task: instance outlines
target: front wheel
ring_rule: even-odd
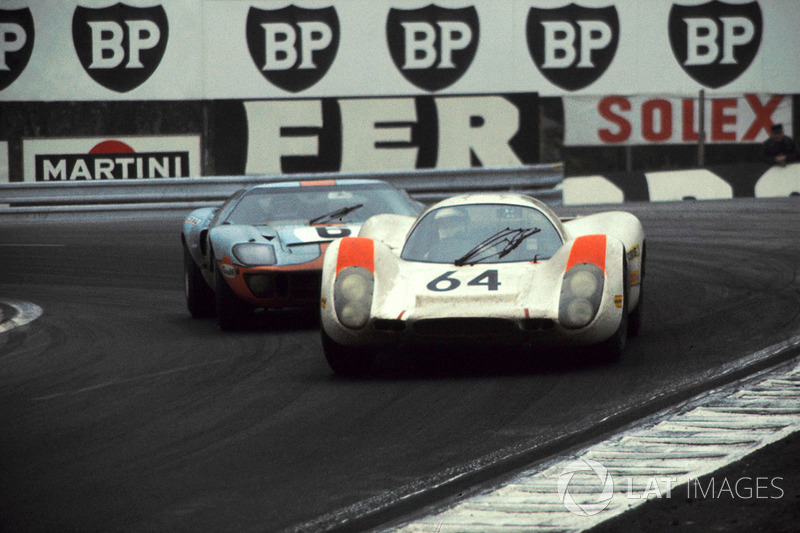
[[[215,268],[215,294],[216,312],[219,325],[222,330],[235,330],[245,328],[251,324],[254,316],[252,308],[240,300],[230,287],[220,272],[219,268]]]
[[[628,269],[624,256],[622,268],[623,276],[622,313],[622,317],[619,325],[615,333],[608,339],[597,346],[599,357],[603,362],[612,363],[616,362],[620,360],[627,344],[629,323],[627,311],[629,286]]]
[[[345,346],[337,343],[327,335],[323,328],[321,331],[322,346],[327,361],[331,369],[337,374],[348,377],[355,377],[362,376],[368,372],[372,367],[376,356],[366,348]]]
[[[641,262],[638,281],[639,287],[639,299],[637,305],[628,317],[628,335],[632,337],[638,336],[641,330],[643,321],[644,284],[646,252],[646,243],[642,243],[642,249]]]
[[[215,316],[215,299],[214,292],[203,277],[200,267],[194,261],[187,247],[184,244],[184,272],[185,292],[187,307],[193,318],[206,318]]]

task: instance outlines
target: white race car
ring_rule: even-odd
[[[608,212],[562,220],[543,203],[533,198],[516,194],[470,194],[453,197],[431,206],[418,217],[384,214],[367,219],[357,237],[346,237],[331,244],[325,255],[322,274],[321,305],[322,342],[326,358],[333,371],[345,375],[357,375],[371,368],[378,348],[394,345],[475,343],[510,344],[533,349],[542,346],[598,346],[600,357],[616,360],[625,347],[628,334],[635,335],[641,326],[645,249],[643,226],[634,215],[624,212]]]

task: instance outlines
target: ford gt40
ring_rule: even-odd
[[[322,269],[321,304],[322,343],[327,361],[335,372],[346,375],[361,374],[373,365],[377,348],[394,345],[454,345],[480,342],[521,346],[533,352],[543,347],[598,346],[601,358],[617,359],[625,347],[628,335],[635,335],[641,328],[645,251],[644,231],[639,220],[629,212],[606,212],[562,220],[542,202],[528,196],[509,194],[464,194],[437,203],[417,217],[388,214],[372,217],[363,224],[358,235],[341,239],[327,248]]]
[[[181,236],[184,252],[185,293],[189,312],[195,317],[217,316],[221,329],[235,329],[249,323],[255,309],[315,306],[319,299],[321,270],[324,250],[335,240],[357,234],[362,223],[373,215],[384,213],[411,216],[419,215],[422,206],[401,191],[382,180],[325,180],[270,183],[239,190],[217,208],[202,208],[192,211],[184,221]]]

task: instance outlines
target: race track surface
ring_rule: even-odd
[[[598,365],[585,361],[553,361],[495,349],[470,353],[427,353],[412,362],[383,358],[373,375],[357,381],[333,376],[322,355],[316,317],[308,312],[268,312],[250,331],[223,333],[213,320],[192,320],[186,310],[182,290],[181,211],[156,217],[56,216],[20,220],[0,219],[0,298],[33,302],[45,311],[33,324],[0,335],[0,529],[15,531],[112,530],[315,531],[341,526],[361,529],[406,512],[581,441],[597,437],[696,390],[723,365],[800,333],[800,261],[798,199],[626,205],[643,220],[647,241],[645,327],[618,365]],[[380,508],[385,510],[372,523],[362,517]],[[473,475],[434,490],[437,485],[474,471]],[[593,209],[561,208],[565,215]]]

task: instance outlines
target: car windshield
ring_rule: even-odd
[[[429,212],[415,227],[409,236],[401,254],[402,259],[421,262],[467,264],[478,263],[498,263],[541,260],[548,259],[559,249],[563,242],[556,228],[542,212],[535,208],[516,205],[490,204],[474,204],[440,208]]]
[[[326,224],[342,222],[362,222],[376,214],[389,213],[418,216],[419,211],[418,206],[401,191],[387,185],[375,184],[274,187],[254,188],[247,192],[236,205],[224,221],[229,224],[262,225],[288,223],[301,223]]]

